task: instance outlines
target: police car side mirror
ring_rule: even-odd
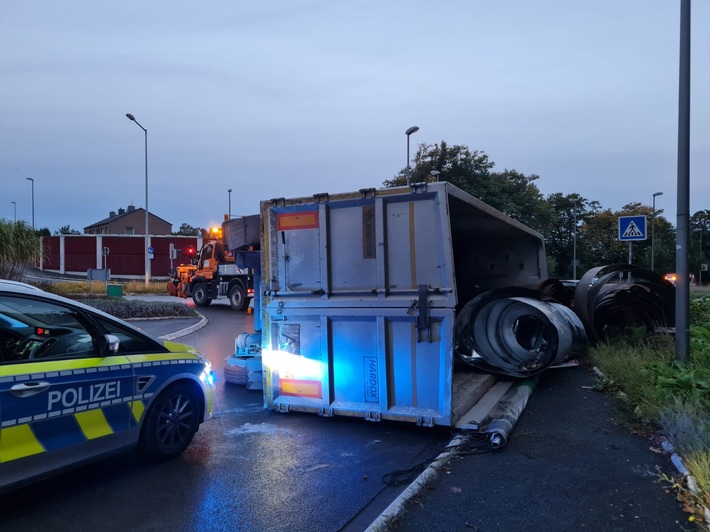
[[[105,334],[103,338],[104,340],[101,352],[104,355],[114,355],[118,352],[120,341],[118,337],[112,334]]]

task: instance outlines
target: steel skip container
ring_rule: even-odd
[[[425,425],[454,425],[497,381],[492,375],[455,368],[453,331],[456,313],[468,300],[487,289],[510,285],[531,286],[547,277],[543,237],[445,181],[388,189],[265,201],[261,202],[262,350],[265,407],[276,410],[314,412],[323,415],[350,415],[372,420],[389,419],[410,421]]]

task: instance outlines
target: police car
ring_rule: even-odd
[[[135,447],[149,459],[164,460],[177,456],[190,444],[201,423],[210,417],[214,395],[213,376],[209,362],[193,348],[182,344],[159,340],[122,321],[89,306],[33,288],[0,282],[0,491],[120,450]]]

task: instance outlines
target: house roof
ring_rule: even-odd
[[[100,226],[103,226],[116,221],[129,215],[137,212],[141,212],[145,213],[145,209],[141,208],[136,208],[136,209],[112,216],[110,216],[104,219],[84,227],[84,230]],[[171,223],[149,212],[149,215],[163,222],[172,226]]]

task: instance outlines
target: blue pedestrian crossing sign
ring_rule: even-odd
[[[647,232],[646,215],[639,215],[637,216],[622,216],[618,218],[619,241],[642,241],[647,239]]]

